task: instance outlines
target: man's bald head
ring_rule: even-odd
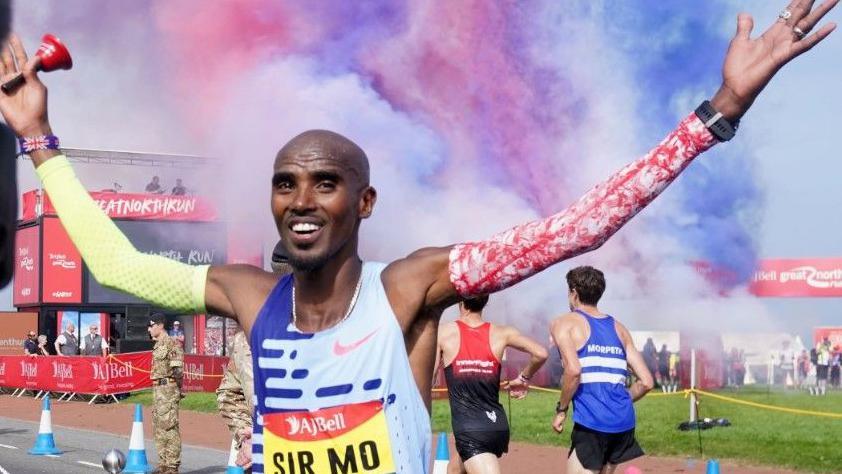
[[[309,130],[298,135],[285,144],[276,155],[275,168],[276,170],[283,161],[302,159],[322,159],[335,160],[340,164],[355,172],[364,186],[368,186],[370,181],[370,173],[368,159],[364,151],[354,142],[340,134],[326,130]]]

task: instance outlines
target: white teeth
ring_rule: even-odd
[[[295,232],[312,232],[320,229],[320,226],[310,223],[297,223],[292,226],[292,230]]]

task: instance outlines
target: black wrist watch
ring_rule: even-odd
[[[728,141],[734,137],[739,124],[739,119],[734,123],[730,122],[723,117],[721,113],[717,111],[707,99],[703,103],[696,108],[695,113],[699,119],[703,122],[705,126],[719,141]]]
[[[564,413],[566,414],[569,409],[569,405],[563,408],[562,409],[561,404],[560,400],[557,404],[555,410],[557,415],[558,414]]]

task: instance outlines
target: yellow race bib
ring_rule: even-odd
[[[348,474],[353,473],[386,474],[395,472],[388,429],[382,402],[373,401],[364,403],[345,405],[312,412],[306,411],[268,414],[263,416],[264,426],[263,434],[264,468],[266,474]]]

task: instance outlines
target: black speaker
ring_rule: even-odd
[[[144,340],[135,340],[119,339],[116,344],[116,353],[139,352],[152,350],[155,341],[150,339]]]
[[[148,326],[150,318],[149,317],[149,306],[127,306],[125,339],[130,340],[149,340]]]
[[[15,147],[15,137],[8,128],[0,124],[0,290],[7,285],[13,275],[14,251],[14,241],[17,211],[16,160]]]

